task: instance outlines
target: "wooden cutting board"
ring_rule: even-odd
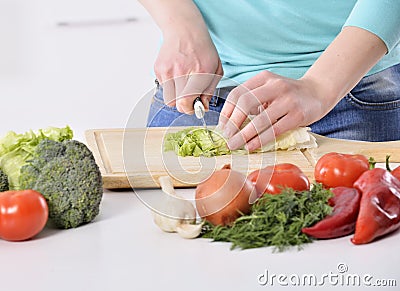
[[[400,163],[400,141],[374,143],[333,139],[315,135],[318,144],[318,148],[302,151],[298,150],[288,151],[280,151],[265,153],[258,153],[247,155],[228,155],[209,158],[201,157],[179,157],[173,152],[163,152],[163,138],[167,132],[175,132],[182,129],[178,127],[166,128],[111,129],[98,129],[86,130],[85,135],[88,146],[92,151],[100,168],[103,178],[104,187],[109,189],[128,188],[153,188],[158,187],[158,176],[169,175],[173,178],[175,187],[193,187],[206,178],[215,170],[226,164],[231,164],[232,168],[246,174],[256,169],[277,163],[293,163],[300,167],[312,181],[314,166],[319,157],[328,152],[357,153],[373,157],[379,162],[383,162],[387,154],[391,154],[391,161]]]

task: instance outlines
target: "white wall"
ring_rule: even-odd
[[[159,43],[159,31],[143,7],[136,0],[0,0],[0,137],[10,129],[18,132],[50,126],[63,126],[68,123],[75,131],[77,138],[82,139],[85,129],[124,127],[131,112],[137,103],[148,91],[153,89],[153,79],[152,70]],[[87,25],[63,27],[57,24],[61,22],[91,22],[117,20],[131,17],[137,18],[136,22],[101,25]],[[146,99],[144,108],[140,112],[138,127],[144,126],[150,97]]]

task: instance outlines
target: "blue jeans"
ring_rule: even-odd
[[[400,64],[399,64],[378,73],[364,77],[355,87],[352,91],[348,94],[324,117],[320,120],[310,125],[312,132],[334,138],[370,141],[381,141],[400,140]],[[188,115],[178,112],[175,107],[169,107],[164,104],[163,99],[162,87],[158,85],[150,108],[147,125],[150,127],[165,126],[199,126],[203,124],[193,115]],[[216,125],[218,122],[219,114],[229,93],[234,87],[216,88],[210,103],[210,110],[205,115],[205,120],[208,125]]]

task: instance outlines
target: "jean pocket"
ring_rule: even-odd
[[[153,97],[153,102],[157,102],[158,108],[162,108],[164,110],[178,112],[177,108],[174,106],[167,106],[164,101],[163,96],[163,89],[158,83]]]
[[[382,98],[382,95],[377,94],[375,99],[373,100],[365,100],[362,95],[360,97],[353,94],[354,93],[350,93],[346,95],[345,99],[352,104],[352,105],[364,110],[390,110],[399,109],[400,107],[400,100],[399,98],[392,100],[385,100],[385,98]]]
[[[366,110],[392,110],[400,108],[400,66],[394,66],[383,71],[363,78],[359,83],[345,98],[350,103],[358,108]]]

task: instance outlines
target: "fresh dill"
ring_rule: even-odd
[[[307,191],[296,191],[290,188],[285,188],[282,193],[277,195],[265,194],[252,206],[252,210],[250,214],[239,217],[231,226],[214,226],[208,223],[203,226],[202,235],[203,238],[210,238],[216,241],[232,242],[231,249],[239,248],[246,249],[269,246],[273,246],[275,251],[283,251],[292,246],[296,246],[300,249],[302,244],[308,243],[313,240],[301,232],[302,228],[310,226],[319,221],[332,212],[332,207],[328,205],[328,201],[333,195],[331,191],[323,188],[321,184],[314,184],[311,190]]]

